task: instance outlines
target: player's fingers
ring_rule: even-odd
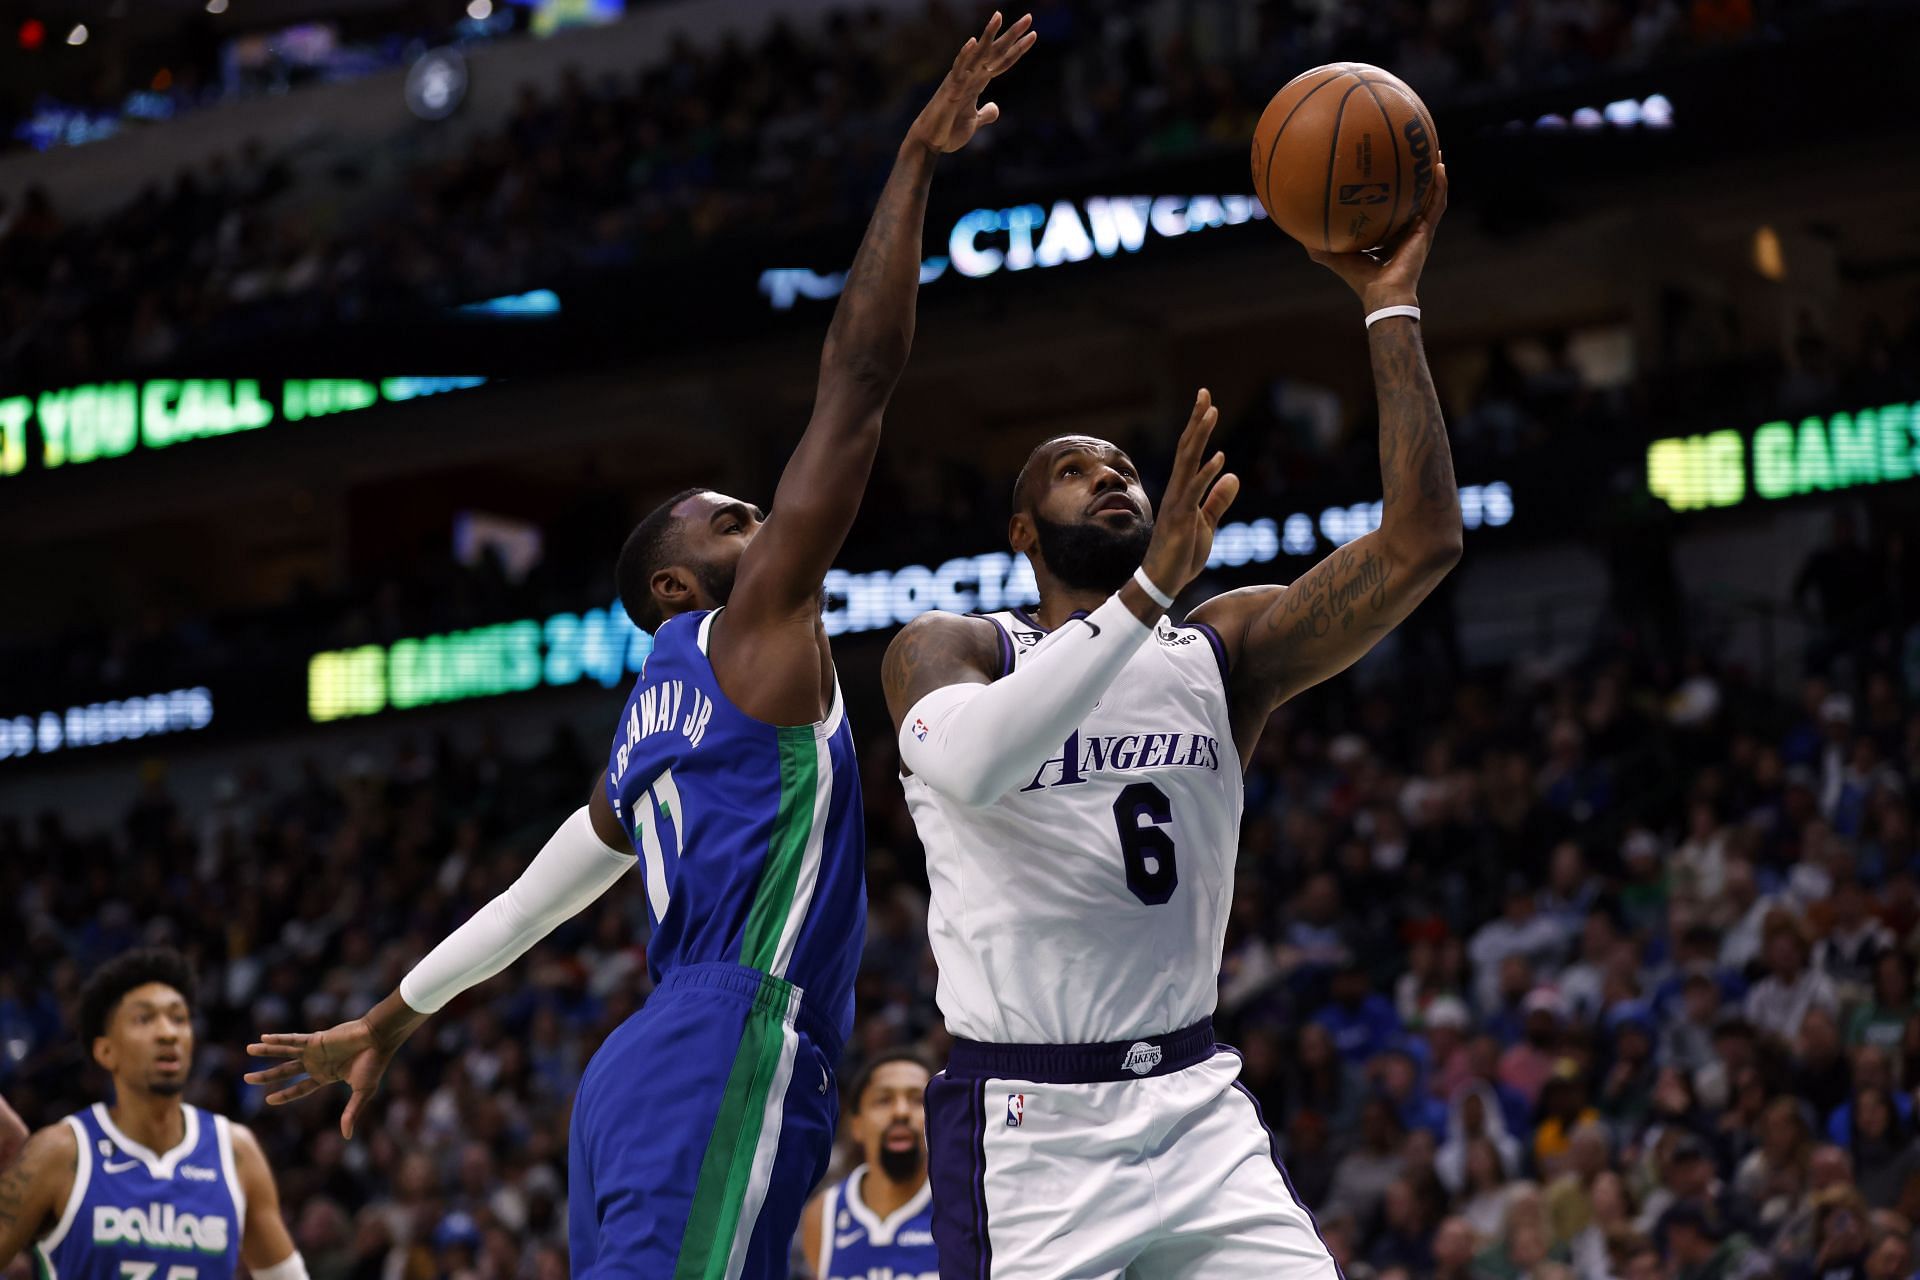
[[[304,1065],[300,1061],[296,1060],[282,1063],[273,1067],[247,1073],[242,1077],[247,1083],[255,1085],[267,1085],[294,1078],[305,1073]]]
[[[247,1051],[250,1056],[266,1058],[298,1058],[303,1051],[303,1046],[268,1042],[254,1042],[247,1045]]]
[[[952,73],[957,76],[965,76],[971,68],[973,55],[977,46],[977,38],[970,38],[957,53],[952,66]]]
[[[283,1045],[304,1046],[312,1037],[312,1033],[263,1033],[260,1038],[261,1042],[270,1045]]]
[[[1429,200],[1426,219],[1429,223],[1436,223],[1447,210],[1449,185],[1446,164],[1442,161],[1435,164],[1434,188]]]
[[[983,49],[990,49],[1003,23],[1003,16],[999,11],[995,11],[988,19],[978,40],[979,46]]]
[[[996,103],[989,102],[981,107],[976,114],[976,127],[983,127],[994,123],[1000,117],[1000,111]]]
[[[1202,506],[1202,511],[1209,524],[1216,527],[1239,493],[1240,483],[1239,477],[1231,472],[1219,477]]]
[[[343,1111],[341,1119],[342,1136],[350,1140],[358,1119],[368,1099],[372,1096],[371,1091],[355,1088]]]
[[[990,74],[996,76],[1003,74],[1016,64],[1037,41],[1037,33],[1029,32],[1012,47],[1011,51],[998,59],[992,68]]]
[[[1023,16],[999,32],[993,42],[993,51],[998,54],[1008,49],[1028,33],[1032,25],[1031,14]]]
[[[324,1087],[325,1082],[309,1077],[287,1088],[268,1095],[266,1102],[272,1106],[284,1105],[304,1098]]]
[[[1195,477],[1195,489],[1197,494],[1203,495],[1225,468],[1226,460],[1224,451],[1216,451],[1201,467]]]

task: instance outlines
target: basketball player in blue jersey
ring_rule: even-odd
[[[965,47],[908,134],[852,266],[825,342],[813,418],[780,479],[771,514],[705,489],[677,495],[647,517],[630,536],[617,568],[623,606],[655,643],[620,719],[605,776],[514,885],[433,951],[367,1017],[315,1035],[267,1035],[250,1053],[293,1060],[248,1076],[260,1084],[293,1081],[267,1100],[283,1104],[340,1079],[353,1087],[341,1123],[348,1135],[398,1044],[457,993],[496,973],[639,862],[652,930],[646,953],[657,987],[641,1011],[610,1036],[586,1069],[575,1101],[570,1143],[569,1240],[574,1276],[701,1280],[781,1277],[806,1194],[825,1172],[838,1116],[832,1070],[852,1024],[852,989],[865,925],[863,820],[853,748],[819,604],[824,580],[852,523],[880,438],[882,415],[911,348],[928,189],[938,155],[960,149],[1000,112],[980,94],[1033,45],[1028,17],[1004,29],[997,13]]]
[[[802,1251],[813,1280],[938,1280],[938,1258],[932,1231],[931,1189],[927,1173],[924,1095],[931,1073],[918,1054],[908,1049],[881,1053],[862,1069],[851,1092],[851,1136],[861,1150],[864,1161],[841,1181],[821,1191],[807,1206],[802,1221]]]
[[[1131,459],[1106,440],[1068,435],[1037,446],[1016,483],[1009,539],[1033,564],[1040,606],[973,618],[934,612],[907,625],[890,647],[883,674],[900,741],[906,797],[927,852],[930,942],[940,969],[936,997],[956,1046],[927,1093],[927,1124],[941,1275],[949,1280],[1162,1280],[1252,1276],[1336,1280],[1336,1266],[1278,1164],[1256,1102],[1238,1083],[1239,1057],[1215,1042],[1211,1025],[1243,808],[1242,772],[1276,706],[1353,664],[1418,605],[1461,555],[1461,516],[1443,417],[1424,358],[1416,290],[1446,198],[1445,165],[1437,165],[1431,203],[1388,256],[1313,254],[1361,295],[1378,401],[1383,504],[1380,528],[1345,545],[1291,584],[1245,588],[1203,602],[1179,625],[1165,613],[1206,565],[1215,527],[1238,485],[1207,446],[1217,413],[1202,390],[1178,446],[1157,521]]]
[[[307,1272],[282,1219],[274,1178],[258,1143],[246,1127],[181,1102],[190,1075],[194,1040],[188,996],[194,985],[186,961],[174,951],[156,949],[128,952],[97,969],[82,991],[78,1028],[93,1060],[112,1076],[114,1098],[35,1133],[0,1180],[0,1270],[31,1246],[41,1280],[232,1280],[242,1261],[255,1280],[306,1280]]]

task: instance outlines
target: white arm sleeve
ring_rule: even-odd
[[[608,848],[594,831],[587,807],[583,806],[565,821],[518,879],[432,950],[401,980],[400,995],[410,1008],[423,1013],[434,1013],[463,991],[500,972],[561,923],[594,901],[637,861],[630,852]]]
[[[992,804],[1018,783],[1030,778],[1084,718],[1152,631],[1115,595],[1083,621],[1065,626],[1038,645],[1018,670],[991,684],[957,684],[938,689],[919,700],[905,715],[898,738],[903,764],[935,789],[973,807]]]

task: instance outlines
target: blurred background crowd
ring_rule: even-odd
[[[1250,770],[1217,1020],[1348,1280],[1910,1280],[1920,1237],[1920,501],[1920,177],[1900,88],[1920,75],[1912,5],[1789,0],[1041,1],[1038,48],[1007,83],[991,145],[940,171],[925,253],[940,257],[962,211],[1105,195],[1243,191],[1252,121],[1287,77],[1328,58],[1375,61],[1408,77],[1435,109],[1454,198],[1422,295],[1425,336],[1464,484],[1502,487],[1506,508],[1469,528],[1461,569],[1369,660],[1276,713]],[[596,779],[618,693],[562,670],[548,626],[536,681],[316,712],[317,654],[397,657],[396,642],[607,606],[614,554],[635,517],[690,483],[764,502],[807,412],[828,300],[770,308],[762,270],[844,264],[905,121],[982,12],[945,0],[842,9],[809,0],[634,4],[621,24],[533,39],[548,6],[426,0],[194,0],[170,20],[206,56],[168,71],[182,114],[91,145],[0,153],[0,599],[0,1092],[37,1127],[98,1095],[70,1021],[78,985],[98,961],[144,941],[179,945],[200,971],[194,1100],[258,1131],[314,1280],[562,1280],[568,1100],[594,1047],[649,995],[644,899],[625,884],[415,1035],[354,1142],[338,1138],[336,1097],[273,1110],[240,1081],[250,1037],[357,1016],[434,943],[510,882]],[[1267,525],[1280,545],[1215,566],[1192,595],[1294,577],[1365,525],[1377,489],[1377,425],[1353,299],[1259,223],[923,289],[919,340],[844,565],[907,600],[908,570],[1003,548],[1008,480],[1035,440],[1072,429],[1118,438],[1157,484],[1194,387],[1213,387],[1243,493],[1232,519]],[[925,936],[926,878],[877,692],[884,617],[834,639],[864,771],[871,918],[845,1075],[892,1045],[946,1052]],[[482,389],[166,445],[131,434],[121,455],[55,458],[47,432],[72,382],[403,374],[484,374]],[[29,117],[26,82],[98,108],[169,70],[116,31],[160,11],[103,0],[30,0],[47,43],[0,78],[0,117]],[[352,75],[220,80],[219,39],[275,50],[296,21],[400,41]],[[193,732],[109,745],[72,732],[102,701],[204,686],[212,722]],[[400,83],[421,34],[467,51],[473,97],[437,124],[406,115]],[[483,321],[449,309],[529,288],[554,291],[552,315]],[[1660,125],[1571,117],[1660,97]]]
[[[70,380],[122,365],[152,365],[218,342],[388,313],[415,314],[638,262],[666,260],[718,239],[793,234],[862,220],[887,172],[900,133],[971,30],[969,14],[939,0],[922,10],[842,9],[803,31],[778,19],[759,37],[698,44],[676,37],[648,67],[520,85],[509,117],[445,154],[423,154],[413,136],[337,158],[302,183],[282,157],[257,144],[129,192],[117,207],[94,216],[68,215],[43,187],[0,202],[0,372]],[[1306,68],[1335,59],[1373,62],[1402,74],[1439,106],[1587,79],[1610,70],[1685,63],[1742,40],[1791,41],[1798,25],[1841,3],[1791,0],[1497,0],[1351,5],[1299,0],[1162,0],[1114,7],[1087,0],[1048,0],[1033,7],[1041,40],[1018,88],[1022,127],[956,159],[960,185],[1007,188],[1115,171],[1130,163],[1204,153],[1239,153],[1272,89]]]

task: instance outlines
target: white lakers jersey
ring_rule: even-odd
[[[1196,1023],[1213,1012],[1243,805],[1242,774],[1229,722],[1224,651],[1211,628],[1162,620],[1079,727],[1032,775],[990,807],[968,807],[909,775],[902,784],[926,853],[932,895],[927,929],[939,968],[937,1001],[952,1035],[990,1043],[1091,1044],[1163,1034]],[[986,615],[1000,630],[1006,671],[1046,645],[1048,633],[1017,610]]]

